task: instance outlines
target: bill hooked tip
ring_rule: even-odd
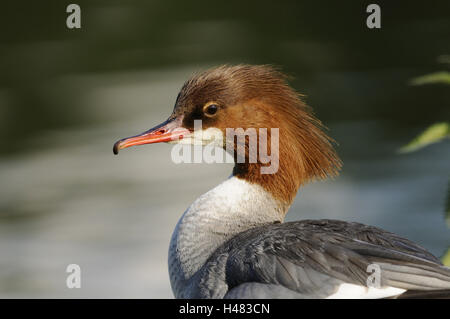
[[[120,149],[119,146],[121,141],[117,141],[114,145],[113,147],[113,151],[114,155],[118,155]]]

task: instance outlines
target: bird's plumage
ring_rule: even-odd
[[[196,275],[199,285],[192,297],[202,298],[219,297],[276,297],[279,292],[285,297],[318,298],[330,297],[343,283],[366,286],[368,277],[371,273],[367,267],[371,264],[379,265],[381,269],[381,286],[405,289],[422,289],[427,290],[450,289],[450,271],[440,263],[438,259],[413,242],[381,229],[361,224],[332,220],[306,220],[302,221],[268,225],[251,229],[237,235],[222,245],[208,260]],[[219,295],[217,291],[217,284],[223,287]],[[222,278],[216,275],[222,272],[226,275]],[[253,283],[257,289],[252,289]]]
[[[161,142],[196,141],[195,121],[202,120],[202,135],[210,129],[219,130],[225,137],[227,128],[242,128],[243,163],[236,161],[232,177],[198,198],[181,217],[172,236],[169,251],[169,270],[172,288],[176,297],[193,298],[377,298],[397,296],[408,290],[404,295],[418,296],[418,291],[431,293],[450,289],[450,269],[443,266],[437,258],[413,242],[381,229],[356,223],[330,220],[309,220],[281,223],[301,185],[313,180],[336,176],[342,164],[333,147],[333,141],[325,132],[324,127],[294,89],[289,86],[284,75],[271,66],[238,65],[217,67],[195,75],[184,84],[179,93],[172,113],[166,122],[137,136],[120,140],[114,145],[114,152],[129,146]],[[249,161],[250,138],[243,130],[253,129],[260,134],[260,129],[274,129],[279,131],[279,145],[272,146],[272,131],[266,135],[265,147],[280,164],[273,174],[262,174],[262,168],[268,164],[259,156],[255,162]],[[233,137],[215,145],[232,152],[235,159],[238,144]],[[379,286],[369,286],[370,265],[380,270]],[[209,143],[209,139],[200,137],[204,143]]]

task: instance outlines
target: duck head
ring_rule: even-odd
[[[311,109],[301,100],[301,96],[287,84],[286,76],[271,66],[263,65],[239,65],[235,66],[220,66],[195,75],[185,82],[177,97],[173,111],[169,118],[161,124],[141,134],[119,140],[114,145],[115,155],[122,149],[132,146],[163,142],[196,144],[197,143],[207,144],[217,140],[212,132],[220,132],[222,136],[226,136],[217,146],[236,151],[239,144],[235,138],[229,139],[227,133],[229,129],[245,131],[254,129],[259,140],[261,129],[265,129],[266,145],[267,151],[274,153],[272,140],[274,129],[278,131],[276,155],[279,162],[279,168],[274,174],[261,174],[261,167],[268,164],[257,155],[256,161],[250,161],[249,135],[244,137],[244,160],[236,161],[233,174],[252,183],[258,183],[283,202],[291,203],[299,187],[308,181],[337,175],[341,163],[332,145],[332,140],[325,134],[323,125],[313,114]],[[202,132],[195,132],[196,123],[201,119]]]

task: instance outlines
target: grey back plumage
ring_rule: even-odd
[[[323,298],[333,294],[342,282],[365,286],[368,275],[367,266],[375,263],[382,269],[381,285],[405,289],[422,290],[450,289],[450,269],[441,265],[439,260],[417,244],[394,234],[375,227],[367,226],[362,224],[331,220],[306,220],[279,224],[272,224],[254,228],[238,234],[221,246],[192,278],[190,297],[204,298]]]

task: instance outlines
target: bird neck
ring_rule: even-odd
[[[180,219],[173,233],[169,249],[169,270],[172,288],[176,297],[182,297],[189,280],[202,266],[213,253],[219,247],[235,235],[251,228],[264,225],[283,221],[286,212],[290,206],[276,199],[261,186],[233,176],[227,180],[198,198],[186,211]]]
[[[289,91],[272,100],[268,99],[264,101],[256,99],[247,101],[244,106],[236,109],[228,115],[232,123],[239,123],[239,118],[253,118],[254,127],[258,128],[257,133],[258,146],[253,148],[259,151],[255,161],[250,161],[251,140],[249,136],[245,141],[245,160],[240,163],[237,158],[239,143],[235,143],[234,139],[227,139],[227,143],[234,146],[233,150],[227,150],[235,159],[235,166],[232,174],[253,184],[259,184],[276,199],[289,204],[293,201],[300,186],[314,180],[318,180],[337,175],[341,165],[341,161],[333,148],[332,141],[325,133],[321,122],[314,117],[309,108],[294,93]],[[264,151],[261,158],[261,150],[266,150]],[[247,125],[248,130],[252,125]],[[261,136],[261,130],[265,133]],[[232,155],[230,151],[235,151]]]
[[[302,174],[302,163],[299,161],[298,156],[293,156],[292,152],[286,150],[281,142],[280,145],[280,149],[275,156],[278,167],[273,173],[261,173],[269,166],[260,162],[252,163],[247,162],[241,163],[235,163],[233,170],[233,176],[246,181],[251,184],[256,184],[260,186],[274,198],[281,202],[286,206],[290,206],[294,199],[300,187],[304,182]]]

